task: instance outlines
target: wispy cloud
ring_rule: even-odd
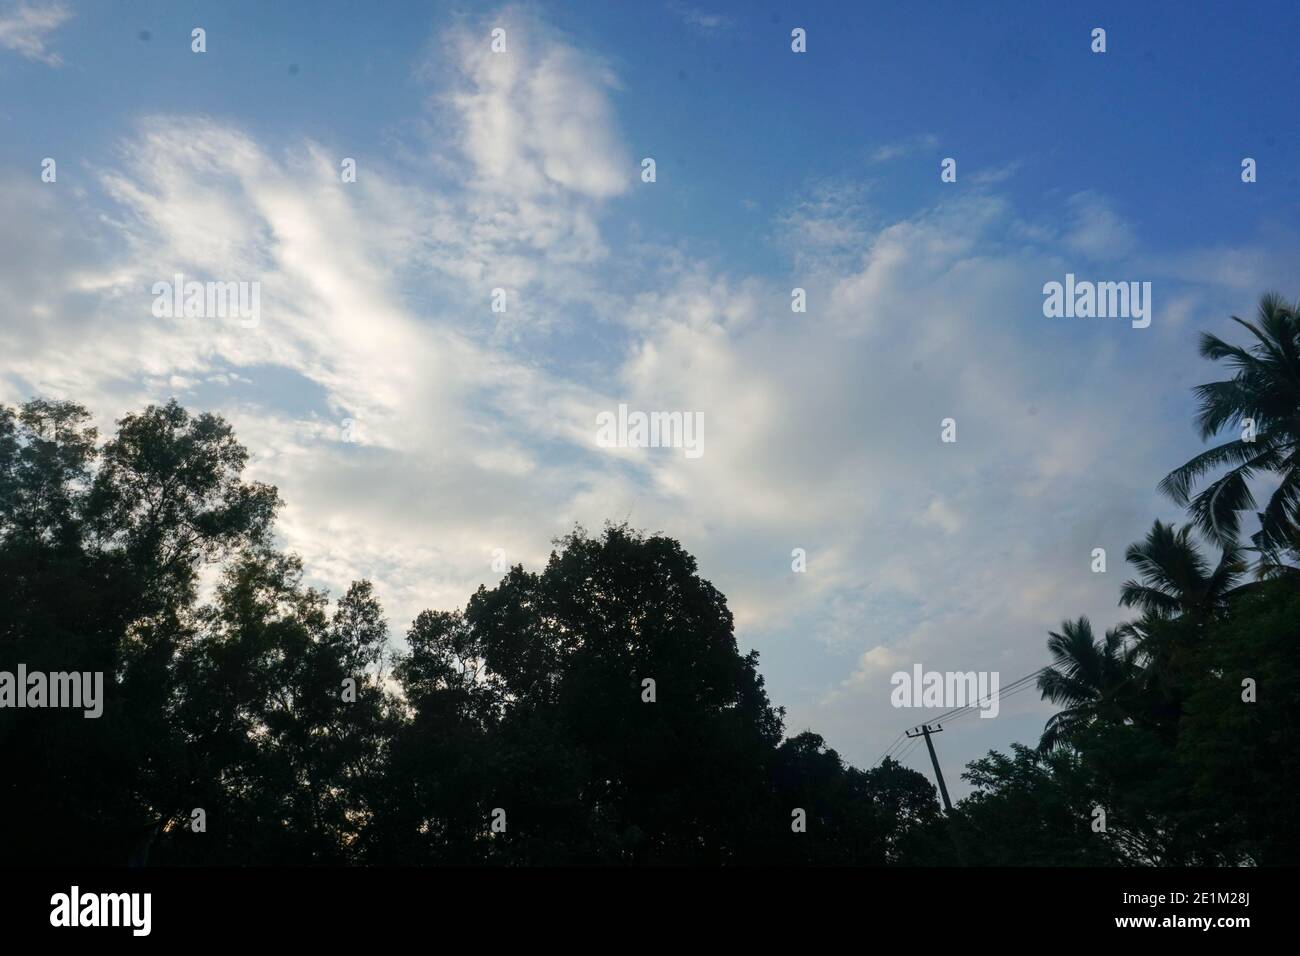
[[[1070,249],[1089,259],[1102,261],[1124,259],[1134,251],[1136,242],[1131,230],[1105,198],[1089,192],[1082,192],[1069,197],[1070,223],[1065,242]]]
[[[710,12],[678,3],[674,3],[670,6],[686,25],[699,33],[708,34],[715,34],[730,28],[734,25],[734,20],[729,16],[722,14]]]
[[[532,14],[512,6],[491,21],[507,32],[505,52],[494,52],[476,31],[458,31],[451,44],[456,51],[454,89],[442,96],[459,114],[462,149],[473,165],[475,185],[498,193],[526,199],[562,191],[599,200],[627,191],[638,173],[620,139],[617,120],[608,94],[619,85],[615,74],[595,57],[584,55],[546,29]],[[447,45],[439,44],[441,57]]]
[[[939,138],[933,134],[926,133],[914,136],[878,147],[871,153],[871,160],[875,163],[883,163],[913,155],[919,152],[936,148],[939,143]]]
[[[1026,204],[995,178],[974,189],[938,187],[913,209],[872,204],[888,184],[841,176],[786,183],[764,196],[777,261],[721,267],[687,238],[656,239],[648,224],[628,244],[619,214],[638,178],[615,108],[620,79],[609,64],[511,7],[488,21],[508,30],[508,53],[492,54],[485,29],[439,36],[436,80],[409,112],[437,106],[436,126],[393,158],[361,155],[358,181],[340,183],[339,156],[315,140],[194,116],[156,115],[122,128],[118,151],[98,150],[84,190],[42,185],[28,171],[0,181],[8,228],[0,231],[0,401],[47,395],[86,401],[110,428],[112,416],[170,397],[227,415],[253,454],[254,476],[277,483],[288,503],[279,531],[324,584],[337,591],[355,577],[372,577],[397,628],[423,607],[459,607],[478,584],[495,582],[494,551],[533,568],[545,561],[550,539],[573,525],[619,520],[679,537],[734,608],[742,644],[762,649],[776,698],[856,760],[872,759],[900,727],[888,700],[888,672],[903,661],[945,669],[1004,669],[1013,679],[1042,665],[1043,634],[1066,614],[1115,619],[1114,581],[1086,570],[1093,546],[1123,554],[1157,508],[1153,483],[1193,435],[1169,427],[1170,381],[1149,371],[1171,350],[1162,313],[1147,334],[1097,324],[1051,325],[1041,314],[1041,287],[1083,257],[1122,247],[1163,281],[1159,298],[1194,316],[1239,313],[1258,290],[1291,274],[1294,241],[1197,250],[1150,249],[1103,193]],[[151,317],[149,285],[175,274],[262,282],[261,326]],[[596,414],[620,404],[703,413],[708,439],[703,458],[594,446]],[[923,135],[876,151],[882,160],[939,145]],[[507,289],[509,313],[490,311],[492,288]],[[957,419],[958,442],[940,443],[941,419]],[[806,289],[807,313],[791,312],[791,286]],[[791,570],[793,548],[806,549],[807,572]]]
[[[0,7],[0,47],[11,50],[27,58],[53,66],[61,65],[62,61],[58,54],[51,52],[47,46],[50,34],[73,16],[71,12],[64,3],[34,4],[19,2]]]

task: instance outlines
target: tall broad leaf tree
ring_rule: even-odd
[[[1067,744],[1076,733],[1100,719],[1121,723],[1135,711],[1125,703],[1138,689],[1141,673],[1136,645],[1126,640],[1126,631],[1121,628],[1109,629],[1101,640],[1096,639],[1090,622],[1085,616],[1073,621],[1065,621],[1060,632],[1049,632],[1048,649],[1054,662],[1038,676],[1037,684],[1042,697],[1064,707],[1048,720],[1039,745],[1041,750],[1050,751]]]
[[[1259,515],[1260,529],[1251,539],[1265,559],[1264,568],[1275,567],[1281,552],[1295,557],[1300,546],[1300,382],[1300,322],[1297,305],[1288,303],[1278,294],[1262,295],[1254,323],[1232,316],[1255,340],[1246,346],[1233,345],[1210,333],[1201,334],[1199,352],[1206,359],[1224,363],[1233,376],[1195,388],[1199,403],[1197,422],[1203,440],[1229,429],[1237,430],[1238,437],[1202,452],[1164,478],[1159,488],[1176,502],[1187,507],[1197,527],[1224,546],[1235,544],[1240,533],[1240,513],[1258,508],[1250,484],[1261,474],[1275,473],[1280,479]],[[1226,466],[1228,470],[1195,493],[1199,480]]]
[[[1119,604],[1140,610],[1143,617],[1120,628],[1139,650],[1143,667],[1142,695],[1145,717],[1171,731],[1181,712],[1185,669],[1190,651],[1205,639],[1210,623],[1226,615],[1231,598],[1254,585],[1239,583],[1246,569],[1240,545],[1226,544],[1216,565],[1212,565],[1193,539],[1191,526],[1178,527],[1155,520],[1145,539],[1129,546],[1125,558],[1138,570],[1138,577],[1123,582]]]
[[[1126,560],[1139,571],[1139,579],[1131,579],[1122,584],[1120,602],[1121,606],[1137,608],[1148,615],[1163,618],[1186,615],[1199,620],[1225,608],[1228,597],[1233,594],[1245,569],[1241,556],[1242,549],[1235,543],[1225,545],[1218,563],[1212,568],[1191,537],[1191,527],[1179,527],[1156,520],[1143,541],[1132,544],[1126,552]]]

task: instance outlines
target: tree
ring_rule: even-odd
[[[1119,865],[1131,861],[1107,834],[1093,832],[1094,811],[1102,803],[1097,782],[1078,752],[1068,747],[1047,752],[1013,743],[1011,757],[994,751],[969,764],[962,776],[974,786],[974,791],[954,808],[955,821],[966,836],[963,842],[968,863],[973,865],[1004,866]]]
[[[227,568],[213,605],[203,609],[201,634],[181,654],[176,673],[184,690],[174,713],[193,757],[172,804],[182,824],[191,806],[205,806],[214,825],[201,838],[190,835],[183,826],[173,829],[160,849],[163,859],[187,862],[337,864],[351,861],[382,803],[390,751],[399,720],[381,668],[387,628],[368,582],[355,582],[330,614],[326,595],[301,585],[301,562],[296,558],[261,549],[246,553]]]
[[[771,848],[764,855],[764,862],[876,865],[886,862],[888,828],[883,810],[874,800],[870,785],[872,779],[860,771],[846,766],[836,751],[826,747],[822,736],[806,731],[783,742],[778,750],[775,770],[776,806],[783,809],[788,821],[795,810],[803,812],[804,831],[795,832],[789,824],[778,830],[781,838],[767,841]]]
[[[1251,539],[1266,557],[1283,550],[1294,553],[1298,547],[1297,520],[1300,515],[1300,339],[1300,319],[1295,305],[1287,304],[1277,293],[1261,296],[1256,323],[1232,317],[1256,339],[1248,348],[1229,344],[1210,332],[1200,334],[1200,354],[1207,359],[1225,362],[1234,373],[1230,379],[1200,385],[1195,389],[1199,402],[1197,422],[1203,440],[1229,428],[1241,430],[1241,436],[1203,452],[1169,474],[1160,482],[1160,489],[1189,510],[1198,528],[1225,547],[1235,546],[1240,529],[1239,512],[1257,507],[1249,482],[1260,472],[1276,472],[1281,478],[1260,515],[1260,529]],[[1192,490],[1199,478],[1226,465],[1229,470],[1192,497]],[[1247,420],[1255,432],[1250,435]]]
[[[540,574],[513,567],[494,589],[480,588],[463,611],[420,613],[389,681],[386,620],[370,583],[356,581],[338,601],[304,584],[302,562],[271,545],[278,492],[242,478],[248,455],[226,423],[212,415],[192,416],[174,402],[126,416],[102,446],[87,412],[75,404],[35,401],[0,417],[0,668],[104,673],[104,717],[86,722],[79,712],[3,709],[0,742],[23,773],[0,780],[0,839],[15,858],[50,863],[266,863],[883,862],[918,850],[937,817],[932,788],[918,775],[891,764],[866,773],[848,766],[813,733],[781,743],[783,712],[769,703],[755,653],[740,654],[728,605],[677,541],[616,526],[595,538],[578,529],[563,539]],[[790,830],[794,806],[813,817],[806,834]],[[213,598],[201,603],[199,580],[216,571]],[[198,809],[207,823],[202,833],[190,828]],[[504,829],[490,830],[491,817],[503,810]]]
[[[498,733],[506,694],[500,679],[487,671],[476,635],[461,612],[422,611],[407,632],[408,651],[399,657],[393,672],[403,691],[405,716],[394,735],[384,787],[362,849],[363,859],[371,862],[411,864],[448,863],[461,865],[488,862],[494,841],[487,838],[487,822],[495,806],[493,780],[503,761]],[[563,775],[561,763],[556,760],[555,777]]]
[[[1162,618],[1186,615],[1201,620],[1224,610],[1237,582],[1245,569],[1240,557],[1240,548],[1234,544],[1225,545],[1220,559],[1213,571],[1190,538],[1191,527],[1179,528],[1156,520],[1144,541],[1130,545],[1125,558],[1138,569],[1141,581],[1129,580],[1122,584],[1120,602],[1123,607],[1134,607],[1149,615]]]
[[[1230,614],[1214,623],[1211,634],[1192,651],[1177,749],[1189,780],[1183,795],[1184,803],[1205,808],[1206,814],[1224,828],[1240,833],[1239,858],[1261,865],[1296,865],[1300,860],[1300,809],[1294,796],[1300,786],[1300,749],[1297,745],[1297,730],[1300,726],[1300,655],[1296,654],[1297,623],[1300,619],[1300,594],[1287,582],[1270,582],[1235,600]]]
[[[641,535],[620,524],[593,538],[579,528],[561,540],[541,574],[514,567],[494,590],[482,588],[470,599],[464,615],[485,665],[505,692],[500,740],[520,757],[565,743],[556,760],[587,775],[579,793],[553,793],[547,785],[530,794],[511,787],[520,825],[507,842],[528,840],[544,825],[582,830],[616,833],[618,854],[629,861],[721,861],[738,859],[755,833],[784,824],[771,816],[770,769],[781,731],[781,712],[770,706],[754,654],[739,654],[725,597],[698,575],[696,561],[669,537]],[[532,796],[550,793],[540,804]]]
[[[906,865],[938,863],[948,865],[956,863],[952,839],[943,817],[936,787],[923,774],[905,767],[891,757],[886,757],[879,765],[863,772],[849,767],[849,775],[861,775],[863,787],[876,808],[877,820],[881,822],[886,862]]]
[[[1097,722],[1078,730],[1071,746],[1045,751],[1013,743],[1010,756],[995,752],[969,764],[964,776],[976,789],[955,807],[955,822],[963,833],[967,861],[973,865],[1124,865],[1135,866],[1236,865],[1242,861],[1233,827],[1225,824],[1218,809],[1186,799],[1192,781],[1167,742],[1141,725]]]
[[[1127,642],[1123,629],[1109,629],[1102,640],[1095,640],[1090,622],[1084,616],[1076,621],[1065,621],[1060,632],[1049,632],[1048,648],[1054,662],[1039,675],[1037,685],[1043,697],[1066,708],[1049,718],[1040,742],[1040,750],[1049,751],[1064,745],[1075,733],[1100,719],[1120,723],[1133,712],[1126,704],[1134,695],[1142,674],[1136,646]]]
[[[782,740],[784,711],[770,704],[754,653],[740,653],[730,608],[678,541],[616,525],[593,537],[580,528],[560,539],[542,571],[513,567],[494,588],[480,587],[462,610],[419,613],[391,670],[386,617],[369,582],[354,582],[338,600],[304,584],[303,562],[271,545],[276,489],[243,480],[247,454],[224,421],[169,405],[126,417],[102,446],[85,410],[69,403],[35,402],[0,413],[0,669],[103,671],[104,717],[86,722],[79,712],[0,709],[0,744],[23,773],[0,779],[0,839],[15,858],[46,863],[322,864],[901,863],[1234,865],[1295,862],[1300,825],[1287,796],[1299,786],[1292,747],[1299,694],[1293,657],[1296,592],[1287,580],[1240,586],[1240,551],[1230,544],[1212,569],[1185,529],[1159,523],[1127,553],[1139,576],[1124,583],[1120,601],[1143,615],[1096,638],[1086,617],[1066,622],[1047,642],[1053,659],[1037,684],[1058,706],[1035,751],[1018,745],[967,767],[976,791],[945,816],[926,777],[888,760],[865,772],[850,766],[812,730]],[[204,572],[217,572],[212,599],[201,602],[198,583]],[[207,830],[191,831],[193,809],[205,810]]]
[[[22,784],[12,777],[0,793],[0,814],[9,846],[48,861],[121,863],[162,824],[184,766],[185,743],[173,720],[172,704],[184,693],[173,672],[178,653],[195,634],[194,597],[201,567],[264,541],[279,500],[274,488],[243,482],[240,476],[247,455],[223,421],[207,415],[192,418],[174,403],[123,418],[116,437],[100,448],[86,409],[69,402],[31,401],[17,411],[0,407],[0,607],[0,668],[11,671],[19,661],[32,670],[98,672],[104,675],[103,717],[85,721],[79,712],[15,710],[0,711],[0,735],[8,757],[25,770]]]

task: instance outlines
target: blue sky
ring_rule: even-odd
[[[1153,490],[1160,477],[1197,449],[1189,387],[1213,376],[1195,356],[1195,333],[1249,313],[1265,288],[1299,297],[1300,135],[1294,97],[1296,4],[687,3],[84,3],[23,0],[0,7],[0,402],[45,395],[83,400],[102,422],[167,397],[229,416],[254,454],[253,470],[289,500],[280,533],[335,594],[360,575],[376,581],[398,635],[421,607],[457,607],[491,572],[492,553],[538,568],[554,534],[615,519],[678,536],[733,604],[742,648],[757,647],[773,698],[855,763],[868,764],[922,714],[889,707],[889,675],[898,668],[999,670],[1005,683],[1044,664],[1046,629],[1081,613],[1114,624],[1124,547],[1175,510]],[[150,286],[175,274],[262,283],[260,325],[152,317]],[[706,454],[595,447],[594,415],[617,406],[700,411],[706,423]],[[1153,283],[1153,324],[1043,317],[1042,285],[1065,276]],[[965,720],[939,741],[953,792],[959,765],[992,747],[1035,738],[1049,709],[1022,693],[994,720]],[[1108,573],[1088,570],[1092,547],[1108,549]],[[939,421],[957,418],[958,442],[939,443]],[[340,183],[341,158],[357,159],[357,183]],[[793,287],[807,289],[808,313],[789,311]],[[939,181],[942,158],[957,159],[957,183]],[[792,28],[807,30],[807,54],[790,52]],[[507,29],[507,52],[489,51],[492,28]],[[657,182],[640,182],[641,158],[656,159]],[[1242,157],[1257,160],[1258,182],[1241,182]],[[1090,51],[1092,28],[1107,29],[1107,52]],[[794,547],[807,549],[807,573],[790,571]],[[207,30],[207,52],[190,51],[192,28]],[[488,307],[496,287],[508,290],[505,315]],[[57,159],[57,182],[40,181],[44,157]]]

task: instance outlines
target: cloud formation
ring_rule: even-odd
[[[1153,482],[1189,443],[1168,430],[1170,383],[1142,373],[1158,353],[1187,346],[1186,322],[1224,315],[1287,265],[1281,253],[1227,250],[1254,263],[1249,290],[1196,266],[1226,250],[1151,254],[1102,195],[1077,196],[1029,214],[993,175],[891,217],[873,207],[871,178],[810,180],[769,226],[788,271],[727,269],[674,238],[615,235],[608,219],[626,211],[637,169],[617,118],[618,79],[608,65],[512,8],[440,38],[434,128],[423,162],[360,156],[358,181],[341,182],[338,156],[311,138],[258,136],[230,121],[181,115],[143,116],[97,164],[87,192],[0,177],[0,200],[15,225],[3,234],[0,401],[58,395],[88,402],[102,422],[168,396],[227,415],[253,454],[254,476],[277,484],[287,502],[281,537],[336,594],[357,576],[373,578],[398,630],[422,607],[459,607],[477,584],[495,582],[494,556],[539,567],[555,534],[618,519],[679,537],[736,611],[742,645],[760,647],[773,697],[790,707],[792,732],[811,724],[852,760],[870,762],[909,719],[888,707],[888,675],[900,660],[938,669],[1001,669],[1007,682],[1042,665],[1044,633],[1067,614],[1115,620],[1115,581],[1087,571],[1093,546],[1118,556],[1158,511]],[[1161,281],[1159,301],[1179,302],[1179,328],[1052,324],[1041,315],[1042,283],[1102,259],[1121,245]],[[260,281],[263,319],[256,330],[208,319],[154,319],[149,288],[179,272],[200,279]],[[708,443],[699,460],[664,449],[599,449],[595,416],[618,406],[703,413]],[[1028,698],[1005,713],[999,741],[1032,735],[1043,715]],[[491,52],[488,27],[505,28],[508,53]],[[958,442],[940,442],[941,420],[956,418]],[[791,312],[793,286],[806,289],[808,312]],[[507,312],[490,310],[495,288],[505,289]],[[794,548],[806,550],[807,571],[791,568]]]
[[[62,3],[41,4],[19,2],[0,7],[0,48],[11,50],[26,58],[52,66],[63,65],[59,55],[49,50],[47,45],[51,33],[72,17],[71,11]]]

